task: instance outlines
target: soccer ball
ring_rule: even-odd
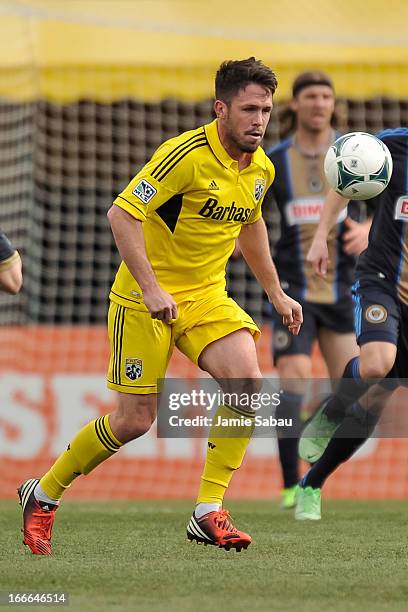
[[[391,155],[385,144],[375,136],[362,132],[353,132],[344,135],[337,139],[327,152],[324,163],[324,170],[329,185],[338,193],[347,199],[356,200],[367,200],[380,194],[387,186],[391,178],[393,165]]]

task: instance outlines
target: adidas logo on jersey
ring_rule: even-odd
[[[214,181],[216,180],[212,180],[209,185],[208,189],[211,190],[219,190],[219,188],[216,182]]]

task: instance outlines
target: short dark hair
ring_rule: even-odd
[[[294,98],[299,94],[301,90],[307,87],[315,85],[320,85],[327,86],[332,89],[334,94],[334,86],[332,81],[330,77],[325,73],[321,71],[317,70],[311,70],[300,73],[293,82],[292,89],[292,94]]]
[[[229,104],[232,98],[242,89],[252,83],[258,84],[269,90],[273,96],[277,87],[277,79],[275,73],[268,67],[254,57],[242,60],[232,60],[224,61],[220,66],[216,74],[215,81],[215,97]]]

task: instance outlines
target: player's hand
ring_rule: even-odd
[[[288,327],[289,331],[294,335],[298,335],[303,321],[302,306],[296,301],[283,292],[280,292],[278,296],[274,296],[270,297],[270,301],[273,305],[275,309],[282,317],[283,324]]]
[[[178,314],[177,310],[177,306],[172,296],[160,287],[158,287],[153,290],[143,290],[143,300],[152,318],[160,320],[168,324],[173,320],[176,319]]]
[[[371,225],[371,220],[359,223],[348,217],[345,220],[345,224],[347,229],[343,236],[343,246],[344,250],[348,255],[359,256],[363,250],[367,249],[368,243],[368,237]]]
[[[328,252],[327,241],[323,238],[315,236],[306,258],[306,261],[312,265],[314,272],[320,276],[325,276],[327,272],[328,266],[330,261]]]

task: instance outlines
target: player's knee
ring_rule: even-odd
[[[143,396],[133,396],[133,401],[127,402],[125,406],[121,405],[116,412],[111,415],[110,421],[112,428],[120,441],[125,443],[135,439],[143,435],[148,432],[155,420],[156,416],[156,405],[151,396]]]
[[[260,372],[256,372],[251,378],[245,380],[245,385],[246,391],[248,395],[252,395],[256,393],[260,393],[263,385],[263,380],[262,376]]]
[[[218,379],[224,393],[240,396],[244,395],[249,397],[256,393],[260,393],[263,385],[263,379],[259,370],[254,370],[251,375],[244,378],[228,378]]]
[[[302,380],[309,379],[311,375],[311,369],[310,365],[309,360],[286,357],[283,357],[278,360],[277,364],[277,368],[280,378],[291,380],[290,379]]]
[[[135,439],[143,435],[149,431],[153,423],[154,423],[155,417],[148,412],[145,412],[141,414],[134,416],[130,424],[129,431],[130,435],[132,436],[131,439]]]
[[[379,355],[369,357],[371,359],[361,359],[359,369],[361,378],[366,379],[382,379],[389,373],[393,366],[394,362],[394,356],[390,356],[386,354],[377,354]]]

